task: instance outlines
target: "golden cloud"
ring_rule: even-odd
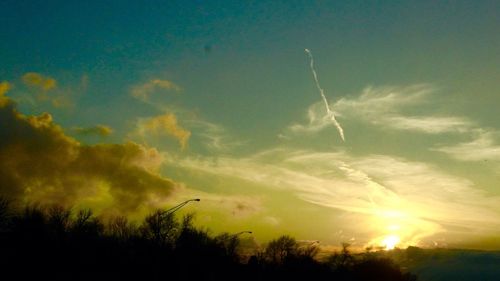
[[[73,106],[73,102],[70,97],[71,93],[67,91],[63,90],[55,91],[57,87],[58,83],[54,78],[47,76],[34,72],[30,72],[22,75],[22,80],[26,86],[30,88],[38,101],[49,101],[54,107],[59,108],[67,108]],[[47,92],[51,91],[50,96]]]
[[[26,85],[40,89],[44,91],[48,91],[53,89],[57,87],[57,82],[54,78],[46,76],[44,76],[38,73],[33,72],[29,72],[29,73],[24,74],[22,78],[23,81]]]
[[[174,182],[159,175],[158,170],[164,159],[156,149],[143,146],[136,143],[85,145],[64,134],[62,128],[53,122],[51,115],[47,113],[37,116],[25,116],[17,111],[12,102],[8,102],[0,107],[0,166],[0,195],[23,201],[38,201],[68,205],[82,205],[102,211],[126,213],[132,213],[148,209],[171,195],[176,186]]]
[[[139,85],[133,87],[131,92],[133,96],[139,99],[144,100],[148,100],[150,96],[155,90],[160,89],[178,92],[182,90],[181,87],[170,81],[169,80],[153,79],[143,84]]]
[[[56,107],[57,108],[66,108],[74,106],[74,104],[72,100],[67,96],[63,95],[59,95],[59,96],[52,98],[51,101],[52,106]]]
[[[178,140],[183,150],[187,145],[188,141],[192,133],[178,125],[177,119],[175,115],[171,113],[167,113],[162,115],[161,115],[144,120],[139,123],[139,130],[142,135],[147,134],[158,135],[167,134],[172,136]]]
[[[113,129],[111,127],[104,125],[97,125],[93,127],[85,127],[87,128],[77,127],[73,128],[73,130],[77,133],[81,135],[95,135],[105,137],[110,135],[113,133]]]
[[[1,82],[0,83],[0,107],[3,106],[5,106],[9,101],[9,100],[5,95],[11,88],[11,86],[9,82],[5,81]]]

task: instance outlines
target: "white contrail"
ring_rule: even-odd
[[[310,66],[316,85],[325,104],[326,109],[328,116],[332,121],[335,126],[339,132],[340,136],[343,141],[345,141],[343,129],[338,122],[335,117],[333,111],[331,111],[331,110],[323,90],[320,85],[319,82],[314,66],[314,59],[312,54],[310,50],[306,48],[305,51],[309,56],[310,60]]]

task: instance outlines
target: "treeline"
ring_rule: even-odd
[[[129,222],[126,217],[117,217],[105,220],[95,216],[91,210],[82,210],[74,212],[69,209],[58,206],[27,205],[21,208],[15,208],[6,200],[0,198],[0,278],[9,276],[9,280],[211,280],[363,280],[403,281],[416,280],[414,275],[401,272],[400,268],[389,259],[380,258],[372,255],[351,255],[346,244],[341,252],[332,255],[323,261],[315,259],[319,249],[313,243],[303,246],[292,237],[282,236],[269,242],[265,249],[256,251],[249,256],[241,256],[238,250],[240,242],[238,235],[224,233],[216,236],[212,235],[205,229],[196,228],[193,224],[193,215],[176,218],[173,214],[159,210],[149,215],[140,223]]]

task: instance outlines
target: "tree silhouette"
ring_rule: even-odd
[[[66,234],[71,224],[70,217],[71,219],[71,210],[58,205],[54,205],[49,207],[47,211],[47,221],[48,227],[51,232],[52,236],[57,236],[57,238],[62,239]]]
[[[267,259],[273,263],[280,264],[284,262],[287,257],[298,254],[298,245],[295,239],[287,235],[284,235],[280,237],[269,242],[265,250],[265,255]]]
[[[177,231],[179,227],[179,223],[175,219],[173,213],[166,213],[162,210],[158,210],[146,217],[140,229],[142,236],[151,241],[157,245],[162,246],[168,246],[172,247],[177,235]]]
[[[3,232],[7,231],[10,217],[10,201],[5,198],[0,196],[0,233],[5,233]]]
[[[339,253],[335,253],[330,256],[327,260],[327,264],[335,271],[343,272],[348,271],[352,267],[354,262],[354,258],[351,254],[349,249],[350,245],[349,243],[341,243],[342,249]]]
[[[130,222],[126,217],[120,216],[110,218],[106,221],[94,215],[90,209],[84,209],[73,212],[72,209],[54,205],[44,206],[37,204],[30,204],[15,210],[8,201],[0,199],[0,216],[2,229],[0,237],[0,264],[3,276],[15,276],[16,280],[134,280],[312,280],[354,280],[415,281],[417,276],[407,273],[403,274],[397,265],[387,258],[378,257],[375,253],[354,255],[349,250],[349,244],[342,244],[342,250],[323,262],[317,261],[318,247],[313,243],[302,245],[290,236],[284,235],[270,241],[263,251],[258,251],[246,261],[240,257],[238,249],[240,241],[237,235],[225,233],[211,236],[209,229],[194,227],[194,214],[189,214],[179,219],[172,214],[159,210],[148,215],[138,224]],[[409,249],[409,255],[414,256],[415,249]]]

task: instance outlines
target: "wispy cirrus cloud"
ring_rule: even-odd
[[[216,161],[200,158],[191,158],[177,159],[169,164],[220,176],[238,178],[260,185],[291,191],[298,197],[308,202],[346,212],[360,222],[360,227],[344,226],[359,235],[358,240],[364,243],[375,243],[388,233],[396,233],[409,244],[421,244],[437,234],[447,235],[458,230],[473,233],[492,233],[500,229],[499,211],[495,203],[499,198],[488,195],[475,187],[473,183],[466,179],[448,174],[434,165],[385,155],[351,156],[343,152],[317,152],[281,149],[267,150],[245,158],[219,157]]]
[[[193,138],[197,138],[203,146],[211,152],[225,153],[230,151],[235,148],[244,144],[245,143],[236,139],[228,133],[226,129],[221,125],[197,118],[189,118],[185,120],[187,125],[188,126],[193,129]]]
[[[168,80],[160,79],[152,79],[142,84],[136,85],[131,88],[131,95],[134,97],[139,99],[143,101],[149,101],[151,95],[158,91],[162,91],[160,90],[167,91],[179,92],[183,89],[173,82]]]
[[[431,149],[433,150],[445,153],[455,159],[461,161],[500,161],[500,146],[497,142],[499,134],[491,131],[479,130],[479,132],[473,140],[469,142],[465,142],[453,145],[443,146]]]
[[[360,116],[362,118],[369,118],[387,114],[396,113],[400,112],[403,108],[423,103],[436,89],[430,85],[426,84],[419,84],[405,87],[366,87],[356,98],[349,98],[345,97],[341,99],[336,103],[342,109],[337,109],[344,114]],[[351,112],[358,109],[361,112]]]
[[[393,116],[391,117],[387,117],[386,121],[389,127],[396,129],[402,130],[417,131],[426,133],[430,134],[449,133],[455,132],[460,133],[464,133],[469,131],[473,127],[473,123],[465,118],[452,116],[447,117],[433,116],[423,116],[419,117],[411,116]]]
[[[408,109],[413,109],[423,105],[427,105],[432,102],[432,93],[436,91],[435,87],[425,84],[406,87],[366,87],[359,96],[350,98],[346,97],[339,100],[332,106],[335,110],[339,118],[345,118],[351,120],[355,120],[371,124],[383,129],[402,130],[419,132],[429,134],[451,133],[455,132],[462,133],[469,131],[474,126],[473,122],[464,117],[452,116],[444,116],[436,114],[418,115],[414,115],[407,113]],[[293,124],[287,129],[293,133],[316,133],[323,130],[330,125],[325,115],[324,109],[317,103],[310,106],[307,111],[308,124]]]
[[[316,133],[328,127],[333,125],[322,103],[318,102],[310,106],[307,111],[307,115],[308,123],[306,124],[302,124],[296,123],[289,126],[288,129],[291,132],[295,134],[303,133],[310,134]],[[286,135],[281,135],[286,138]]]

